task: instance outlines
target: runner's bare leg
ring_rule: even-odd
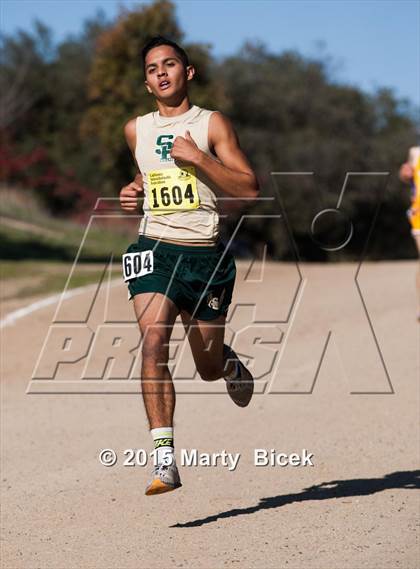
[[[197,370],[204,381],[213,381],[218,379],[230,372],[234,364],[230,361],[227,368],[224,371],[223,350],[226,317],[222,316],[210,321],[197,320],[185,311],[181,311],[181,316],[188,338]]]
[[[175,304],[167,297],[159,293],[142,293],[134,296],[134,308],[142,337],[142,359],[141,378],[143,399],[150,427],[152,429],[164,426],[173,426],[173,419],[175,404],[175,392],[171,375],[168,368],[169,342],[175,320],[179,311]]]

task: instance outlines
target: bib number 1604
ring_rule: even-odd
[[[165,215],[177,212],[186,211],[198,208],[200,204],[195,167],[191,166],[186,166],[181,168],[176,167],[151,171],[147,173],[148,206],[152,215]]]
[[[189,204],[194,204],[195,198],[192,188],[192,184],[190,182],[184,190],[179,186],[176,185],[171,188],[167,187],[160,187],[160,198],[163,206],[167,207],[172,205],[179,206],[184,203],[186,204],[186,208],[189,209]],[[159,208],[158,193],[158,188],[154,188],[150,191],[152,192],[153,199],[152,208]]]

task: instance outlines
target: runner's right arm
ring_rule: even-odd
[[[121,208],[125,211],[132,212],[137,211],[139,194],[143,192],[143,180],[141,172],[138,172],[133,181],[121,189],[119,196]],[[125,125],[124,132],[127,143],[135,160],[136,132],[136,119],[132,119]]]

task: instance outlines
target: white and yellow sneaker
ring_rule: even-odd
[[[152,479],[147,485],[145,493],[147,496],[165,493],[176,489],[182,486],[177,466],[174,462],[173,464],[159,464],[154,467]]]

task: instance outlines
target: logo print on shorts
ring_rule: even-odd
[[[224,296],[225,292],[225,288],[220,297],[215,297],[212,292],[208,293],[207,298],[207,303],[209,307],[215,310],[219,310],[221,306]]]
[[[161,156],[160,161],[165,162],[174,161],[170,155],[170,151],[173,146],[172,140],[174,137],[174,135],[168,135],[164,134],[158,136],[156,140],[156,145],[159,147],[155,149],[156,153]]]

